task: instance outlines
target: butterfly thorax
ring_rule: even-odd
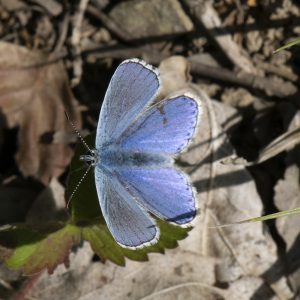
[[[97,165],[101,168],[106,168],[123,167],[121,166],[128,167],[148,167],[160,165],[166,166],[170,166],[173,162],[173,161],[170,157],[162,155],[142,152],[138,151],[122,151],[119,149],[114,149],[111,147],[107,147],[109,148],[99,150],[97,156],[99,157]]]

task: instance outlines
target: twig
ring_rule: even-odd
[[[237,17],[237,21],[239,25],[240,24],[244,23],[245,15],[245,13],[242,5],[240,0],[234,0],[235,3],[237,8],[238,13]]]
[[[266,95],[271,96],[275,96],[279,98],[282,98],[296,94],[297,90],[296,86],[289,82],[278,82],[268,78],[254,75],[250,73],[244,72],[236,73],[223,68],[206,65],[198,62],[192,59],[188,59],[191,63],[191,72],[200,76],[211,79],[229,83],[245,87],[251,89],[263,91]]]
[[[227,291],[223,289],[209,285],[205,283],[201,282],[187,282],[185,283],[177,284],[160,290],[146,296],[140,299],[141,300],[150,300],[159,299],[166,298],[163,296],[163,295],[167,294],[171,295],[170,294],[175,291],[178,293],[178,290],[186,288],[187,289],[192,287],[196,287],[200,289],[207,289],[212,294],[220,296],[215,298],[227,299]],[[165,297],[169,299],[171,297]],[[200,295],[200,291],[199,294]]]
[[[127,59],[130,57],[142,57],[150,63],[157,65],[163,60],[166,56],[157,51],[154,50],[148,47],[142,46],[138,47],[118,45],[111,46],[97,47],[85,49],[83,50],[82,55],[86,56],[91,55],[96,58],[101,59],[99,58],[104,58]]]
[[[92,5],[88,5],[87,8],[87,12],[100,21],[105,28],[107,29],[115,36],[121,41],[125,43],[129,43],[132,39],[132,37],[128,34],[124,28],[120,29],[120,25],[119,27],[111,18],[104,14],[101,10],[94,7]]]
[[[216,44],[219,48],[224,54],[233,64],[233,65],[246,72],[251,73],[256,73],[256,70],[251,61],[251,60],[242,53],[242,49],[234,42],[230,34],[224,30],[221,26],[221,21],[217,13],[214,9],[209,1],[196,1],[197,3],[193,0],[181,0],[184,5],[188,10],[192,19],[196,26],[199,25],[205,30],[209,39]],[[220,36],[220,30],[223,33]]]
[[[59,37],[56,44],[54,49],[52,53],[54,55],[61,52],[61,50],[65,42],[67,36],[69,24],[70,18],[69,12],[68,11],[65,15],[61,25],[60,26],[60,32]]]
[[[6,289],[9,290],[13,290],[13,288],[9,282],[1,278],[0,279],[0,285]]]
[[[80,43],[82,22],[84,14],[88,4],[89,0],[81,0],[79,6],[78,12],[77,13],[74,17],[73,29],[71,39],[71,43],[73,47],[75,53],[74,53],[76,58],[73,63],[74,77],[71,82],[71,85],[74,86],[78,84],[81,78],[82,74],[82,60],[80,55],[77,54],[81,53],[81,50]]]

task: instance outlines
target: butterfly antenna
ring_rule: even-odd
[[[69,205],[74,195],[77,191],[79,187],[83,181],[86,177],[92,166],[93,165],[89,165],[87,169],[84,174],[79,181],[76,186],[68,200],[67,204],[66,206],[68,210],[69,206]]]
[[[83,138],[74,124],[71,120],[69,116],[65,110],[65,114],[67,119],[71,125],[73,129],[73,130],[77,135],[83,144],[90,153],[92,152],[91,148],[89,147]]]

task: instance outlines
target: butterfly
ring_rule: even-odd
[[[80,156],[80,160],[88,162],[94,169],[96,189],[101,209],[108,228],[116,242],[121,246],[132,249],[137,249],[157,243],[160,235],[160,230],[156,224],[154,216],[181,226],[186,226],[195,218],[197,209],[195,192],[187,175],[174,165],[174,159],[187,147],[195,132],[201,111],[200,105],[193,96],[186,94],[159,101],[155,101],[161,85],[158,70],[141,60],[134,58],[122,62],[117,68],[110,81],[101,110],[96,135],[96,149],[91,150],[89,154]]]

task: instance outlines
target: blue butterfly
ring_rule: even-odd
[[[108,228],[115,240],[120,246],[133,249],[141,248],[157,243],[161,232],[154,219],[149,213],[157,217],[182,226],[188,225],[196,216],[196,195],[186,174],[174,166],[174,158],[186,148],[194,135],[201,109],[196,100],[191,95],[183,95],[157,102],[154,101],[160,87],[160,80],[158,72],[155,68],[139,59],[130,59],[122,62],[116,70],[111,80],[103,102],[96,134],[96,149],[91,151],[90,155],[82,155],[80,159],[88,162],[95,167],[95,182],[101,209]]]

